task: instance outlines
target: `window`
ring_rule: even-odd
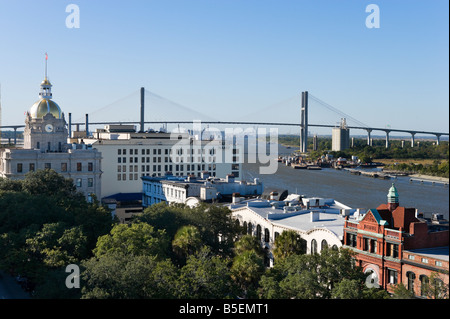
[[[316,254],[317,252],[317,242],[314,238],[311,242],[311,254]]]
[[[407,289],[412,292],[414,293],[414,281],[416,276],[415,275],[413,272],[407,272]]]
[[[35,164],[34,163],[30,163],[29,166],[29,171],[35,171]]]
[[[428,259],[426,258],[421,258],[421,262],[424,263],[428,263]]]
[[[67,163],[61,163],[61,172],[67,172]]]
[[[371,240],[370,243],[370,252],[373,253],[377,253],[377,241],[375,240]]]
[[[421,296],[426,298],[428,290],[427,288],[429,283],[429,278],[427,276],[423,275],[422,275],[418,278],[420,279],[421,287]]]
[[[78,162],[77,165],[77,171],[82,171],[82,163]]]
[[[442,262],[440,261],[435,261],[435,265],[439,267],[442,267]]]
[[[397,271],[392,269],[388,269],[388,283],[391,284],[397,284],[398,277],[398,273]]]
[[[23,169],[23,164],[21,163],[17,163],[17,171],[18,173],[22,173]]]
[[[93,187],[93,178],[88,178],[88,187]]]
[[[357,237],[356,235],[351,233],[347,233],[347,245],[352,247],[356,247],[357,246],[356,243],[356,237]]]
[[[259,224],[257,225],[256,234],[256,238],[259,240],[261,240],[262,232],[261,226]]]
[[[270,237],[269,229],[265,228],[264,235],[264,241],[265,243],[269,243]]]
[[[82,187],[82,179],[81,178],[77,178],[76,181],[76,187]]]
[[[398,258],[398,244],[388,243],[387,245],[386,256],[396,258]]]
[[[90,162],[88,164],[88,171],[93,171],[93,164],[94,163]]]
[[[118,151],[117,154],[117,155],[121,155],[122,151],[121,153],[121,149],[116,150]]]
[[[364,238],[364,245],[363,250],[365,251],[369,251],[370,247],[370,239],[368,238]]]
[[[51,169],[51,163],[45,163],[44,166],[45,169]]]
[[[325,239],[321,241],[321,251],[327,248],[328,248],[328,244],[326,240]]]

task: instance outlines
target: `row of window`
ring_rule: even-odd
[[[164,150],[164,154],[167,155],[172,154],[174,149],[176,151],[177,155],[182,155],[183,153],[187,154],[188,153],[192,154],[196,153],[194,148],[189,148],[190,152],[188,151],[183,152],[183,148],[170,149],[166,148]],[[141,149],[141,155],[149,155],[152,153],[154,155],[162,155],[162,151],[163,149],[158,148],[160,149],[153,148],[151,153],[151,150],[152,149]],[[204,154],[208,153],[212,155],[216,154],[216,149],[214,148],[209,149],[203,148],[197,148],[197,154]],[[127,149],[118,149],[117,151],[117,155],[127,155]],[[128,150],[130,155],[139,155],[139,150],[137,149],[130,149]],[[233,149],[233,154],[237,154],[240,152],[236,149]]]
[[[83,179],[81,178],[76,178],[75,183],[76,187],[80,188],[83,187]],[[94,179],[92,178],[88,178],[87,181],[87,187],[93,187],[94,185]]]
[[[68,165],[65,161],[64,163],[60,163],[60,171],[63,172],[67,172],[68,170]],[[23,173],[24,171],[24,167],[25,167],[23,163],[17,163],[17,173]],[[77,162],[76,165],[76,171],[81,172],[83,171],[83,163],[81,162]],[[92,172],[94,167],[93,162],[88,162],[86,167],[87,171]],[[35,163],[29,163],[28,166],[28,171],[35,171],[36,168]],[[44,168],[47,169],[52,169],[52,163],[44,163]]]
[[[422,257],[420,257],[420,262],[426,264],[430,263],[429,262],[428,258]],[[441,267],[443,266],[442,261],[437,260],[436,259],[434,263],[435,265],[436,266]],[[408,254],[408,259],[411,260],[415,260],[415,255]],[[418,255],[417,257],[419,257]]]
[[[363,240],[362,246],[360,249],[367,252],[375,254],[382,254],[379,252],[377,240],[372,238],[365,237]],[[395,258],[399,258],[399,245],[394,243],[386,243],[386,250],[384,255],[390,257]],[[352,233],[347,233],[347,245],[351,247],[357,248],[357,235]]]
[[[197,175],[199,178],[201,175],[200,171],[204,171],[207,170],[211,172],[211,176],[216,176],[216,164],[192,164],[180,165],[176,165],[164,165],[164,167],[161,165],[141,165],[141,176],[150,176],[150,174],[153,176],[163,176],[168,172],[172,172],[176,176],[180,176]],[[137,165],[118,165],[117,168],[117,181],[127,181],[126,174],[128,169],[129,176],[129,180],[138,180],[139,166]],[[239,172],[233,172],[235,177],[239,177]]]
[[[173,162],[172,157],[164,157],[164,164],[165,163],[216,163],[216,157],[211,157],[211,156],[206,158],[200,157],[197,158],[197,162],[195,157],[189,157],[185,158],[181,157],[176,157]],[[117,163],[127,163],[127,161],[130,163],[139,163],[139,157],[133,157],[117,157]],[[141,157],[140,163],[151,163],[149,162],[158,163],[163,163],[163,157],[153,157],[153,159],[150,157]],[[233,163],[238,163],[238,158],[234,156],[233,159]]]
[[[243,227],[247,234],[253,235],[253,227],[252,223],[243,222]],[[319,252],[318,249],[318,245],[316,240],[312,238],[311,245],[311,253],[314,254]],[[263,239],[265,243],[269,243],[270,239],[270,232],[268,228],[264,228],[264,237]],[[256,235],[255,235],[258,240],[261,240],[262,236],[262,227],[258,224],[256,228]],[[324,238],[321,242],[320,252],[324,249],[329,247],[328,243]],[[274,240],[276,240],[280,233],[276,232],[274,234]],[[333,245],[331,249],[338,249],[337,245]]]
[[[425,275],[419,275],[420,287],[420,296],[425,297],[431,292],[428,290],[429,286],[430,278]],[[431,284],[433,291],[431,291],[435,298],[441,298],[442,288],[444,286],[444,282],[438,278],[434,278],[434,280]],[[416,273],[409,271],[406,273],[407,281],[407,289],[416,295]]]
[[[213,165],[209,164],[207,168],[205,164],[186,164],[186,171],[197,170],[204,170],[208,169],[208,171],[216,171],[216,166],[214,163]],[[164,165],[164,171],[167,172],[173,172],[173,171],[177,172],[185,170],[185,165]],[[127,165],[117,165],[117,172],[127,172]],[[128,165],[129,172],[138,172],[139,165]],[[141,172],[150,172],[151,165],[141,165]],[[153,171],[157,171],[162,172],[162,165],[153,165]]]

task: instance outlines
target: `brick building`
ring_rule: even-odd
[[[393,184],[388,193],[388,203],[380,205],[377,209],[369,209],[366,213],[355,220],[346,220],[344,227],[344,247],[350,248],[357,253],[355,257],[358,265],[362,267],[365,273],[370,274],[368,283],[376,287],[381,287],[391,293],[395,284],[402,283],[417,296],[425,297],[424,284],[431,278],[437,279],[437,284],[449,284],[449,233],[448,222],[436,215],[428,220],[414,208],[407,208],[399,206],[399,196],[396,188]]]

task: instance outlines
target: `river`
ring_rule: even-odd
[[[411,182],[409,177],[401,177],[386,180],[359,175],[354,175],[347,171],[330,168],[325,168],[318,170],[294,169],[279,162],[276,174],[259,174],[260,164],[243,163],[242,168],[242,178],[247,181],[258,177],[264,184],[264,188],[286,189],[290,193],[294,193],[317,197],[332,198],[352,208],[376,208],[381,204],[387,203],[387,195],[390,187],[394,182],[399,194],[399,202],[401,206],[415,208],[424,213],[441,213],[447,220],[449,216],[449,187],[442,184]],[[279,154],[290,154],[292,150],[279,145]]]

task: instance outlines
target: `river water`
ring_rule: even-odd
[[[429,183],[411,182],[409,177],[401,177],[386,180],[359,175],[354,175],[347,171],[330,168],[319,170],[294,169],[282,163],[278,163],[278,168],[276,174],[260,174],[259,168],[260,164],[243,163],[242,168],[242,178],[249,181],[258,177],[264,184],[265,191],[270,188],[288,190],[290,194],[295,193],[313,197],[332,198],[352,208],[376,208],[381,204],[387,203],[387,195],[390,187],[394,182],[399,194],[399,202],[402,207],[418,208],[419,212],[444,214],[444,218],[449,219],[449,187],[437,183],[433,185]],[[279,145],[279,155],[290,154],[292,150]]]

